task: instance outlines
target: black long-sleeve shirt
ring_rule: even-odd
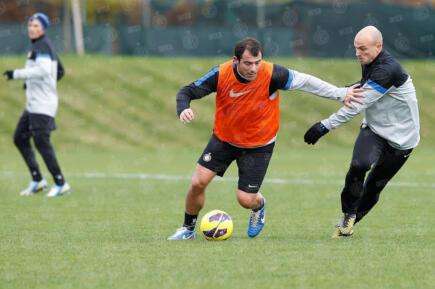
[[[190,107],[191,100],[198,99],[217,91],[217,86],[219,74],[219,67],[215,66],[206,74],[197,80],[182,88],[177,95],[177,115],[179,116],[182,111]],[[269,89],[269,96],[279,89],[284,89],[288,83],[290,73],[288,69],[275,63],[273,66],[272,77]],[[239,74],[235,65],[232,68],[236,77],[241,83],[248,83],[249,81],[244,78]]]
[[[341,101],[343,101],[347,91],[347,87],[339,88],[333,85],[308,74],[301,73],[297,71],[289,69],[279,65],[275,64],[273,66],[272,77],[269,88],[269,95],[271,95],[278,90],[294,90],[296,89],[312,93],[325,98]],[[195,99],[199,99],[213,92],[217,92],[217,86],[219,74],[219,68],[217,65],[199,79],[180,89],[176,98],[177,105],[176,107],[178,117],[182,111],[190,107],[190,102]],[[233,69],[235,77],[241,82],[245,83],[249,81],[245,79],[238,73],[236,66],[234,65]]]

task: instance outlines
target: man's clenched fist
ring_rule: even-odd
[[[189,123],[194,120],[195,116],[193,110],[190,108],[186,108],[188,109],[183,110],[180,115],[179,117],[182,122],[185,123]]]
[[[7,81],[8,80],[12,80],[13,78],[13,70],[8,70],[3,73],[3,74]]]
[[[314,145],[320,138],[329,132],[329,130],[320,122],[319,122],[315,124],[305,133],[304,137],[304,141],[308,144],[310,144]]]

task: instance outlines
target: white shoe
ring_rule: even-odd
[[[194,240],[196,237],[195,231],[189,230],[189,229],[185,227],[180,227],[182,228],[177,229],[177,231],[166,240],[168,240],[172,241],[173,240]]]
[[[44,179],[42,179],[42,180],[38,182],[36,181],[31,181],[27,188],[20,192],[20,196],[30,196],[34,194],[47,188],[47,181]]]
[[[61,186],[55,185],[52,187],[46,196],[49,197],[54,197],[61,196],[66,193],[70,192],[71,188],[69,184],[65,182],[64,185]]]

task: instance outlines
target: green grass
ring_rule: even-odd
[[[59,93],[61,101],[57,122],[62,129],[56,134],[56,141],[64,147],[83,147],[109,150],[168,147],[172,148],[185,147],[202,147],[203,143],[197,141],[198,137],[206,138],[210,134],[214,112],[214,95],[191,103],[197,114],[197,121],[187,127],[177,121],[175,114],[175,95],[180,87],[198,78],[224,59],[161,58],[86,56],[82,58],[67,55],[63,59],[67,70],[65,79],[59,82]],[[306,129],[314,122],[327,117],[339,108],[338,103],[297,91],[286,91],[281,93],[281,104],[282,112],[280,142],[293,147],[305,147],[301,139]],[[403,61],[404,65],[414,79],[420,104],[422,128],[422,146],[435,147],[435,135],[432,130],[435,119],[433,112],[435,108],[435,88],[433,80],[435,76],[435,61]],[[281,58],[273,61],[300,71],[312,74],[340,86],[352,83],[360,79],[360,68],[355,61],[339,59],[315,59]],[[0,80],[0,113],[0,148],[9,147],[11,135],[24,104],[24,94],[21,81],[7,82]],[[325,143],[336,146],[347,146],[353,144],[352,133],[358,128],[359,117],[351,123],[340,129],[339,133],[326,137]],[[0,61],[0,71],[22,66],[24,58],[12,57],[2,57]]]
[[[413,75],[419,94],[422,122],[422,142],[390,185],[384,191],[380,202],[371,214],[357,227],[354,238],[343,240],[330,240],[332,229],[340,213],[339,195],[352,151],[352,144],[358,132],[358,120],[326,136],[315,148],[303,145],[302,136],[307,126],[338,108],[336,104],[301,93],[285,92],[282,99],[283,117],[279,140],[262,190],[268,201],[266,228],[256,240],[248,239],[245,233],[249,212],[238,206],[235,196],[237,171],[234,164],[225,177],[212,183],[207,192],[206,206],[201,214],[213,209],[223,209],[233,217],[235,228],[233,238],[224,242],[207,242],[202,237],[192,242],[171,243],[164,240],[182,223],[184,198],[195,163],[208,139],[212,122],[213,96],[193,104],[199,115],[198,121],[190,126],[180,125],[175,118],[174,97],[178,87],[197,77],[220,59],[151,59],[91,56],[81,59],[70,56],[64,58],[69,74],[59,87],[62,100],[54,141],[66,176],[73,188],[72,195],[50,200],[41,195],[27,198],[19,197],[17,192],[27,184],[28,177],[23,163],[11,142],[11,135],[24,102],[19,83],[1,83],[0,89],[0,214],[0,288],[320,288],[433,288],[435,272],[434,250],[435,234],[435,184],[433,118],[431,112],[435,107],[433,79],[435,70],[433,62],[405,62],[405,66]],[[280,59],[276,61],[319,76],[337,84],[344,84],[359,78],[357,65],[347,60]],[[17,58],[1,58],[0,69],[18,66],[22,61]],[[178,179],[158,179],[160,175],[182,177]],[[326,70],[332,64],[332,73]]]
[[[245,232],[249,212],[238,206],[235,199],[236,173],[234,166],[226,178],[211,185],[208,191],[205,212],[216,208],[226,210],[234,218],[235,228],[233,238],[224,242],[209,242],[201,238],[192,242],[172,243],[164,240],[182,223],[184,195],[188,185],[188,179],[174,180],[103,178],[83,178],[84,171],[106,173],[110,176],[119,173],[166,174],[172,176],[190,176],[200,151],[159,151],[107,155],[103,153],[63,154],[62,160],[74,192],[66,197],[50,200],[40,195],[28,198],[18,197],[17,192],[25,185],[26,179],[17,155],[7,156],[8,162],[14,160],[12,167],[3,163],[0,170],[11,172],[1,176],[2,200],[0,207],[1,252],[0,257],[0,288],[268,288],[333,288],[339,284],[350,284],[354,288],[430,288],[434,282],[434,183],[433,155],[429,152],[417,151],[391,185],[384,191],[380,204],[357,228],[353,239],[337,241],[329,238],[339,213],[339,192],[350,154],[350,148],[325,150],[321,149],[288,150],[285,146],[278,144],[263,191],[268,200],[267,226],[262,234],[255,240],[248,239]],[[276,178],[289,180],[286,184],[270,183]]]

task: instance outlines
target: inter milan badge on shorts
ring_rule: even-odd
[[[206,153],[205,155],[204,153],[203,159],[206,163],[207,162],[211,161],[212,157],[211,158],[211,153]]]

